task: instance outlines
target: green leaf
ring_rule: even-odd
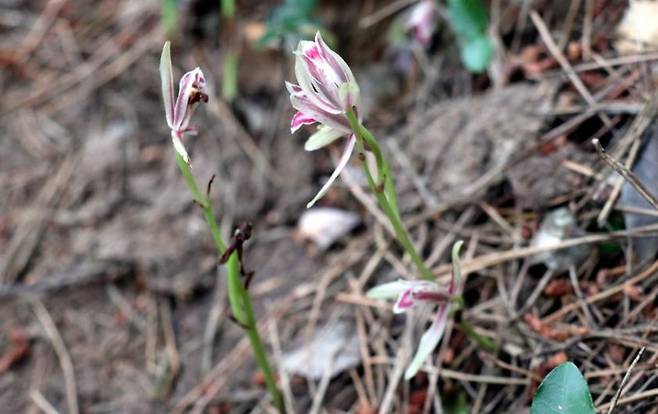
[[[474,73],[480,73],[486,70],[493,54],[493,45],[491,41],[488,37],[484,36],[475,39],[475,40],[464,43],[461,47],[461,58],[464,65],[468,70]]]
[[[595,411],[592,400],[586,381],[576,366],[570,362],[565,362],[552,370],[544,379],[540,385],[534,398],[531,407],[531,414],[595,414]]]
[[[452,27],[459,37],[466,41],[472,41],[487,34],[486,33],[488,23],[486,11],[483,6],[480,0],[448,0],[448,13]]]
[[[493,43],[487,34],[488,20],[486,11],[480,0],[448,0],[448,13],[451,25],[458,38],[460,46],[461,59],[465,67],[470,71],[476,73],[481,73],[486,69],[494,52]]]

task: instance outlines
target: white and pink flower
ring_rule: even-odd
[[[416,281],[399,280],[383,284],[368,290],[367,297],[374,299],[389,299],[398,298],[392,311],[397,314],[405,312],[418,306],[439,306],[431,325],[421,338],[415,356],[405,372],[405,379],[411,379],[417,372],[423,363],[436,347],[444,332],[454,293],[454,285],[453,281],[447,289],[442,288],[436,283],[422,280]]]
[[[463,300],[458,289],[462,279],[461,266],[459,254],[463,241],[458,241],[453,245],[452,254],[453,269],[450,282],[445,289],[433,281],[423,280],[410,281],[406,280],[399,280],[374,287],[367,292],[367,297],[375,299],[397,299],[393,309],[394,313],[402,313],[419,306],[432,308],[438,305],[432,324],[423,335],[418,346],[415,356],[405,372],[405,379],[410,379],[417,373],[422,364],[437,346],[443,335],[448,319],[449,313],[455,301],[460,302],[463,307]]]
[[[436,11],[436,7],[433,0],[422,0],[411,9],[406,22],[407,31],[419,44],[426,48],[429,46],[435,27]]]
[[[327,46],[318,31],[314,41],[300,41],[295,53],[295,73],[298,84],[285,82],[290,95],[291,104],[296,110],[291,122],[291,132],[294,133],[304,125],[320,124],[317,130],[306,142],[304,148],[309,152],[326,146],[342,137],[348,137],[343,154],[330,178],[317,194],[306,206],[310,207],[325,194],[347,164],[355,146],[356,140],[349,125],[346,113],[358,105],[359,95],[359,87],[350,69],[344,60]]]
[[[189,156],[183,144],[185,134],[196,134],[198,129],[188,126],[193,112],[200,102],[207,102],[206,83],[203,73],[199,67],[186,73],[181,77],[179,85],[178,96],[175,98],[174,89],[173,74],[170,51],[170,42],[166,42],[162,51],[160,63],[160,72],[164,105],[167,123],[170,129],[174,148],[185,161],[189,164]]]

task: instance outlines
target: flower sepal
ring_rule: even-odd
[[[174,148],[187,164],[190,164],[190,159],[183,143],[185,134],[196,135],[199,131],[194,127],[189,126],[193,112],[199,104],[208,102],[208,95],[206,91],[206,81],[201,69],[197,67],[183,75],[179,83],[178,95],[175,97],[172,65],[171,60],[170,43],[168,40],[163,47],[160,62],[160,71],[163,100],[167,124],[171,130],[172,141]]]

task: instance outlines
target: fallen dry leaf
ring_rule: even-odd
[[[549,297],[555,297],[553,298],[561,297],[571,292],[571,285],[569,281],[565,279],[557,279],[551,281],[544,290],[544,294]]]
[[[538,316],[531,314],[524,315],[524,320],[531,330],[547,338],[558,341],[563,341],[575,336],[581,336],[590,332],[589,328],[575,325],[568,324],[557,326],[546,325]]]

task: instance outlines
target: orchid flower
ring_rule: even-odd
[[[320,124],[317,130],[306,142],[304,148],[308,151],[313,151],[326,146],[344,136],[348,137],[344,151],[334,171],[327,182],[306,206],[310,207],[325,194],[347,164],[355,146],[356,140],[345,114],[358,105],[359,95],[359,87],[350,69],[344,60],[327,46],[318,31],[313,41],[300,41],[295,53],[295,73],[298,84],[286,82],[292,105],[296,110],[291,122],[291,133],[295,132],[304,125]]]
[[[418,306],[431,307],[438,305],[438,309],[430,326],[421,338],[415,355],[405,372],[405,379],[411,379],[417,372],[423,363],[436,347],[444,333],[450,310],[455,299],[458,298],[456,289],[457,285],[455,280],[461,280],[461,273],[459,261],[459,250],[463,242],[459,241],[453,247],[453,270],[451,280],[447,288],[442,288],[435,282],[424,280],[409,281],[405,280],[399,280],[374,287],[367,292],[367,297],[374,299],[389,299],[398,298],[392,311],[397,314],[405,312]]]
[[[396,314],[405,312],[419,305],[439,305],[438,310],[430,327],[423,335],[418,346],[415,356],[405,372],[405,379],[409,379],[415,375],[424,361],[431,353],[439,342],[444,332],[451,301],[452,292],[448,289],[441,289],[436,283],[422,280],[416,281],[399,280],[378,286],[368,291],[367,296],[374,299],[392,299],[398,297],[393,309]]]
[[[208,97],[205,86],[206,82],[203,73],[199,67],[186,73],[181,77],[179,85],[178,96],[174,96],[174,89],[173,74],[170,51],[170,44],[168,40],[163,47],[160,62],[160,71],[162,90],[166,119],[169,126],[174,147],[178,154],[189,164],[189,156],[183,144],[183,139],[186,133],[195,135],[197,131],[195,127],[190,127],[189,123],[193,112],[200,102],[208,102]]]
[[[429,46],[434,29],[434,24],[436,13],[435,5],[433,0],[422,0],[412,8],[408,16],[406,23],[407,30],[419,44],[426,48]]]

